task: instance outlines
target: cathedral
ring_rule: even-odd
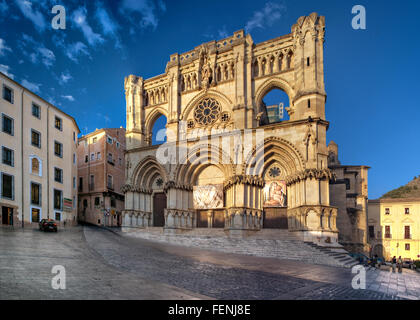
[[[338,162],[338,146],[334,143],[327,144],[326,93],[324,83],[324,50],[325,18],[314,13],[300,18],[288,34],[260,43],[255,43],[250,35],[241,30],[222,40],[204,43],[187,52],[170,56],[164,73],[148,79],[132,74],[125,79],[126,107],[126,146],[125,209],[123,213],[123,226],[139,228],[158,227],[170,234],[186,233],[197,228],[223,228],[227,236],[242,237],[267,229],[285,229],[299,236],[302,241],[312,242],[322,246],[343,246],[354,251],[363,251],[366,246],[367,167],[345,167]],[[160,144],[153,143],[153,128],[156,120],[162,116],[167,118],[166,132],[160,133],[166,141]],[[268,106],[264,98],[273,90],[281,90],[288,98],[286,102]]]

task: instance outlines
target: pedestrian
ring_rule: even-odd
[[[401,256],[399,256],[398,261],[398,273],[402,273],[402,268],[403,262]]]
[[[392,272],[395,273],[396,266],[397,260],[395,255],[392,259]]]

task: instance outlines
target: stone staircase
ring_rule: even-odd
[[[305,242],[295,234],[287,230],[271,229],[264,229],[245,238],[229,238],[226,232],[222,229],[216,229],[198,228],[182,234],[170,235],[164,233],[162,228],[150,228],[144,229],[124,228],[122,233],[127,236],[139,238],[152,241],[161,242],[190,247],[197,247],[208,250],[213,250],[221,252],[274,258],[300,261],[315,264],[349,268],[357,264],[356,260],[349,256],[347,251],[342,248],[322,247],[310,242]]]

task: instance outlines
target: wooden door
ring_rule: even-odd
[[[165,193],[158,193],[154,195],[153,200],[153,226],[158,227],[164,227],[165,222],[164,215],[164,210],[166,209],[167,205],[167,199]]]

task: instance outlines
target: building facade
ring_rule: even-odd
[[[323,245],[338,245],[337,208],[331,205],[329,184],[334,176],[328,166],[328,153],[326,135],[329,125],[325,115],[326,94],[324,84],[324,46],[325,18],[314,13],[308,16],[300,17],[289,34],[261,43],[254,43],[253,38],[242,30],[223,40],[207,42],[186,53],[171,55],[164,74],[148,79],[132,75],[125,79],[127,107],[127,139],[124,225],[132,227],[162,226],[166,232],[188,232],[191,228],[204,227],[223,228],[232,235],[244,235],[266,228],[282,228],[294,232],[304,240]],[[265,96],[276,88],[287,94],[289,102],[285,105],[289,120],[272,122],[264,100]],[[160,146],[152,145],[153,124],[162,115],[167,118],[167,142]]]
[[[92,224],[110,226],[121,226],[121,214],[124,208],[124,195],[121,190],[124,184],[125,166],[125,129],[121,128],[113,129],[99,129],[80,138],[78,142],[77,153],[78,165],[79,221]]]
[[[330,192],[330,201],[331,205],[338,208],[337,223],[337,227],[339,231],[339,243],[343,245],[346,249],[352,252],[369,253],[367,226],[368,196],[368,171],[370,168],[366,166],[342,165],[338,158],[338,145],[332,140],[328,146],[328,167],[333,173],[334,177],[330,182],[329,188]]]
[[[2,158],[0,165],[1,180],[0,189],[1,224],[6,225],[22,226],[27,225],[35,225],[42,219],[53,219],[68,225],[77,223],[77,190],[76,186],[77,170],[76,151],[77,137],[79,129],[74,119],[40,97],[6,76],[0,72],[0,87],[2,96],[0,100],[1,126],[0,139]]]
[[[369,200],[368,205],[368,231],[369,243],[371,247],[371,253],[383,257],[389,260],[396,255],[397,259],[400,255],[403,259],[420,260],[420,198],[401,198],[399,199],[385,199]]]

